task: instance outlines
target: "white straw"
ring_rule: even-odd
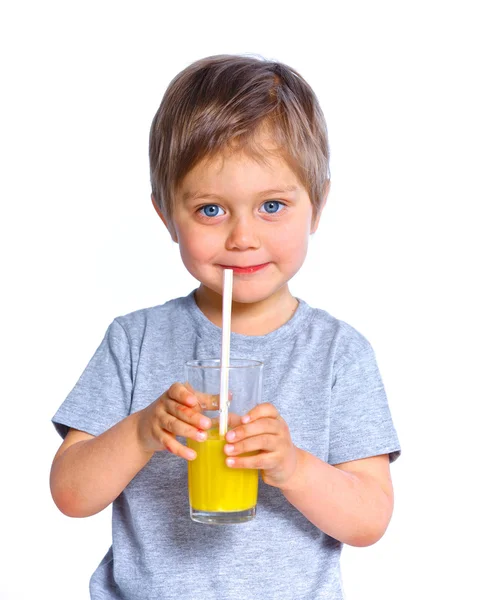
[[[232,301],[233,269],[224,269],[223,290],[222,319],[222,338],[221,361],[220,398],[220,416],[219,431],[220,437],[224,437],[227,431],[228,419],[228,399],[229,377],[230,351],[231,315]]]

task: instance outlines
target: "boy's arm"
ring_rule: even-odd
[[[264,482],[280,489],[286,498],[312,523],[330,536],[344,543],[355,546],[368,546],[379,540],[385,532],[391,517],[393,508],[393,492],[390,474],[388,454],[348,462],[333,466],[294,445],[286,422],[279,414],[275,406],[269,403],[258,405],[241,419],[241,423],[226,434],[227,443],[224,449],[228,457],[225,462],[232,468],[255,468],[261,470]]]
[[[297,466],[290,480],[281,488],[284,495],[307,519],[327,534],[345,543],[355,546],[369,546],[380,539],[388,526],[393,510],[393,489],[391,480],[388,455],[381,455],[332,466],[303,450],[297,449]]]
[[[131,415],[97,437],[81,431],[70,429],[53,461],[50,476],[50,486],[53,499],[60,510],[69,517],[85,517],[98,513],[111,503],[150,459],[154,452],[147,452],[141,447],[137,434],[138,413]]]
[[[199,412],[200,405],[196,396],[184,385],[176,383],[158,399],[147,407],[127,417],[97,437],[71,428],[53,460],[50,477],[50,486],[53,499],[60,510],[68,516],[83,517],[98,513],[112,502],[146,464],[156,451],[168,450],[178,456],[190,460],[196,457],[196,452],[178,442],[176,435],[201,440],[206,436],[202,430],[210,428],[212,422]]]

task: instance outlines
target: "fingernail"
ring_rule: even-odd
[[[231,467],[232,466],[235,464],[235,460],[232,458],[227,458],[226,461],[227,466]]]
[[[234,446],[230,444],[226,444],[224,447],[225,452],[228,453],[232,453],[234,450]]]
[[[191,451],[188,451],[186,455],[188,460],[192,460],[196,458],[196,453],[194,451],[190,450]]]
[[[201,431],[198,431],[196,435],[196,439],[199,441],[203,441],[207,438],[207,434],[205,432]]]
[[[236,435],[234,431],[228,431],[226,435],[226,439],[229,441],[233,441],[235,439]]]
[[[248,423],[250,420],[250,416],[248,415],[246,415],[241,418],[242,423]]]
[[[206,427],[207,429],[210,425],[210,420],[207,418],[205,417],[200,419],[200,426],[205,429]]]

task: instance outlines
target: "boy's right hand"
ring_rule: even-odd
[[[166,450],[180,457],[190,460],[196,459],[196,452],[177,441],[176,436],[181,436],[204,442],[207,436],[205,431],[211,427],[212,423],[210,419],[200,413],[201,407],[197,396],[188,384],[174,383],[165,393],[138,414],[138,436],[141,447],[147,452],[152,452]]]

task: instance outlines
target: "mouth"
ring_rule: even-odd
[[[224,265],[219,266],[225,269],[232,269],[234,274],[251,274],[261,270],[267,267],[271,263],[262,263],[264,264],[246,266]]]

